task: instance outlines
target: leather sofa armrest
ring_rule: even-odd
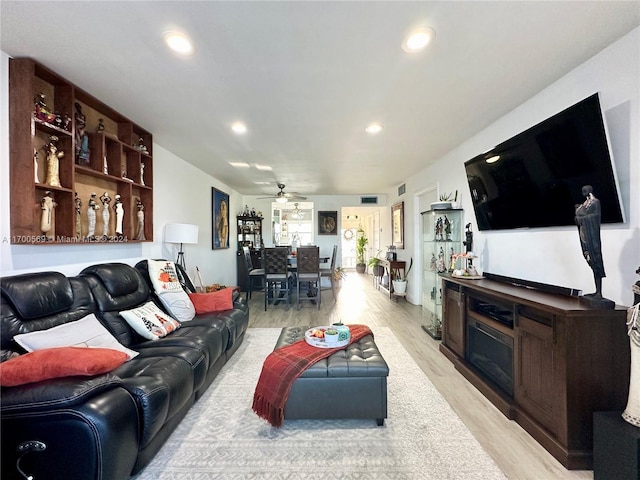
[[[2,403],[2,414],[56,409],[70,407],[85,403],[91,398],[103,392],[123,385],[122,379],[112,374],[106,374],[90,378],[70,377],[44,381],[12,387],[3,387],[1,391]]]
[[[34,384],[32,388],[16,387],[2,388],[2,441],[0,445],[1,464],[0,477],[7,480],[23,478],[16,470],[16,462],[21,453],[17,451],[17,446],[24,442],[36,439],[46,444],[46,449],[36,454],[30,454],[21,465],[28,474],[37,479],[64,480],[126,479],[130,477],[136,462],[139,446],[139,418],[135,401],[127,391],[111,381],[114,377],[109,378],[99,377],[87,381],[74,377],[71,382],[85,385],[74,388],[66,382],[57,382],[55,389],[51,387],[51,381]],[[51,401],[51,408],[45,408],[47,398],[40,398],[40,392]],[[7,411],[6,398],[12,402],[11,411]],[[38,410],[27,411],[28,404],[35,405]],[[65,404],[66,400],[77,403],[70,407]],[[36,401],[30,402],[29,397],[35,395]]]

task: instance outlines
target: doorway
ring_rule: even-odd
[[[381,248],[380,207],[342,207],[341,212],[341,236],[340,240],[341,264],[345,269],[355,269],[356,263],[356,242],[357,232],[359,228],[363,229],[368,239],[366,255],[367,259],[375,255]]]

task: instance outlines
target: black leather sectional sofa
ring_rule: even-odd
[[[145,260],[134,267],[120,263],[99,264],[88,267],[75,277],[68,277],[56,272],[42,272],[1,278],[0,333],[2,361],[25,352],[12,338],[18,334],[42,330],[80,320],[92,312],[118,341],[139,354],[111,372],[91,377],[67,377],[1,388],[1,477],[6,480],[23,479],[29,474],[36,479],[123,480],[140,471],[155,455],[194,403],[207,389],[242,341],[248,325],[249,312],[245,299],[235,295],[232,310],[198,315],[165,337],[157,340],[145,340],[132,329],[118,312],[137,307],[151,300],[163,307],[151,290]],[[47,447],[33,446],[29,441],[41,442]]]

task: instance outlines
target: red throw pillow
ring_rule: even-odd
[[[129,360],[129,356],[124,352],[112,349],[102,348],[68,347],[59,347],[39,350],[12,358],[0,364],[0,387],[15,386],[50,379],[71,376],[90,376],[109,372]]]
[[[205,293],[189,293],[189,296],[196,310],[196,314],[200,314],[226,310],[233,309],[233,301],[232,296],[233,292],[233,288],[226,288],[215,292]]]

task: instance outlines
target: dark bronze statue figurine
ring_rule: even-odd
[[[588,294],[584,297],[590,297],[590,303],[596,306],[610,308],[614,308],[614,302],[602,297],[602,279],[606,276],[603,262],[602,253],[600,232],[601,218],[601,208],[600,201],[593,195],[593,187],[589,185],[582,186],[582,193],[585,198],[584,202],[575,206],[575,220],[578,228],[581,247],[585,259],[593,272],[596,290],[593,294]]]

